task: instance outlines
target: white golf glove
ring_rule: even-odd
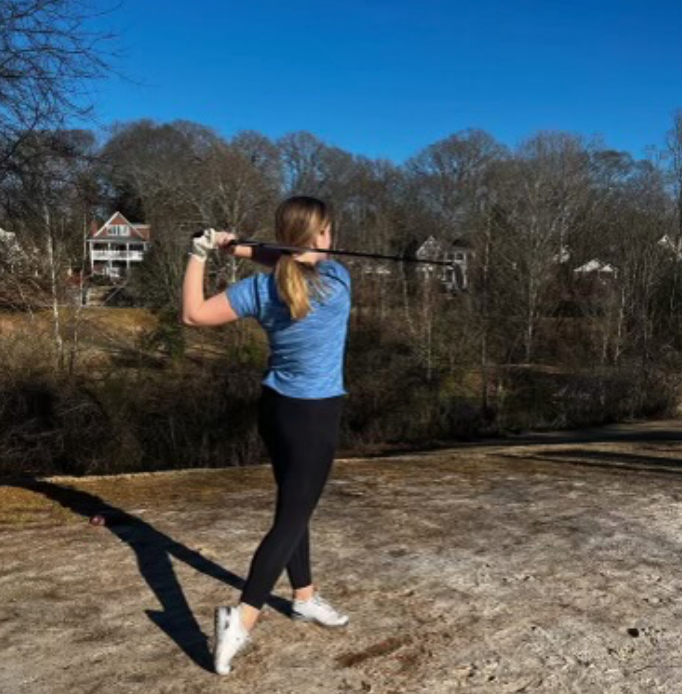
[[[207,260],[209,253],[217,247],[216,238],[217,233],[212,227],[203,231],[203,233],[197,236],[192,239],[192,246],[189,254],[201,262],[205,262]]]

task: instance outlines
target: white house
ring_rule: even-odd
[[[391,261],[376,261],[372,262],[365,262],[360,264],[362,275],[389,276],[393,274],[393,268],[388,263]]]
[[[559,249],[558,253],[553,256],[553,262],[559,264],[564,264],[568,262],[571,257],[571,253],[569,248],[565,245],[561,245]]]
[[[121,213],[117,212],[100,228],[93,228],[87,241],[91,273],[108,276],[113,279],[119,279],[128,274],[132,266],[142,261],[150,245],[151,229],[149,225],[130,223]]]
[[[416,251],[416,258],[423,260],[429,259],[450,262],[447,266],[439,265],[421,264],[417,265],[417,270],[423,277],[432,276],[436,277],[451,291],[467,291],[469,284],[468,270],[469,266],[469,260],[473,251],[463,240],[456,240],[452,242],[444,242],[430,235]]]
[[[604,275],[610,277],[615,277],[617,274],[617,270],[612,265],[603,262],[597,259],[593,259],[573,270],[574,273],[582,276],[591,275],[596,273],[598,277],[602,277]]]
[[[665,234],[658,242],[658,246],[665,250],[670,252],[676,256],[677,260],[682,259],[682,236],[676,243],[669,235]]]
[[[0,228],[0,258],[8,262],[10,266],[26,255],[25,254],[16,239],[16,235],[12,232],[5,231],[4,229]]]
[[[20,244],[14,232],[10,232],[0,228],[0,262],[6,267],[13,270],[17,270],[21,269],[22,272],[29,272],[37,277],[39,273],[39,254],[37,250],[34,246],[27,248]]]

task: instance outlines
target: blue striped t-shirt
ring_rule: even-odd
[[[267,333],[270,349],[269,365],[262,383],[286,396],[297,398],[314,399],[346,395],[343,377],[343,367],[350,309],[351,278],[346,267],[334,259],[317,262],[317,268],[327,293],[321,300],[311,293],[311,312],[298,322],[291,318],[287,305],[279,298],[274,273],[259,273],[239,281],[227,288],[226,293],[231,306],[240,318],[254,317]]]

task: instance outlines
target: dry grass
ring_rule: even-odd
[[[265,481],[270,473],[266,466],[257,466],[247,469],[234,469],[233,474],[224,469],[188,470],[97,476],[76,477],[58,476],[44,478],[46,482],[53,483],[86,493],[102,500],[104,506],[131,508],[154,508],[158,509],[206,503],[217,504],[226,490],[249,490]],[[66,525],[83,521],[82,516],[71,511],[42,494],[31,490],[32,480],[8,479],[0,484],[0,528],[51,525]]]

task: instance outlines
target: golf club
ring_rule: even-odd
[[[284,253],[297,253],[314,252],[376,259],[380,259],[404,262],[421,263],[435,265],[452,266],[455,260],[449,261],[424,259],[402,256],[397,256],[373,253],[351,251],[336,249],[320,249],[303,247],[287,246],[250,240],[233,240],[228,245],[236,245],[260,248],[280,251]]]

